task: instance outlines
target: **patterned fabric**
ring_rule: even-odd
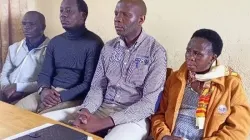
[[[105,46],[102,51],[92,83],[91,88],[82,106],[83,108],[87,108],[90,112],[95,112],[103,103],[108,104],[115,110],[117,108],[122,108],[122,110],[110,114],[116,125],[125,123],[138,121],[146,118],[153,114],[157,99],[159,95],[163,90],[164,83],[166,75],[166,53],[164,48],[153,38],[142,31],[142,32],[135,44],[129,48],[127,48],[124,42],[121,38],[116,38],[108,42]]]
[[[199,128],[199,129],[203,129],[204,127],[205,120],[207,108],[210,98],[216,87],[213,84],[212,79],[226,76],[231,75],[237,76],[239,75],[235,72],[229,67],[222,65],[218,65],[218,61],[215,61],[212,65],[209,72],[205,74],[196,74],[192,72],[189,72],[188,79],[188,85],[192,85],[190,84],[195,81],[201,81],[199,82],[205,81],[199,100],[198,105],[196,112],[196,126],[200,127]]]
[[[197,108],[197,106],[199,99],[199,94],[193,90],[192,89],[190,86],[186,86],[183,99],[182,102],[177,119],[174,131],[173,130],[173,135],[176,136],[190,140],[201,140],[203,134],[203,130],[196,127],[196,117],[195,113]]]

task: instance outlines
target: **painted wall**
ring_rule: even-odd
[[[145,0],[148,7],[148,14],[144,28],[149,34],[153,36],[167,49],[168,55],[168,60],[169,67],[176,69],[183,63],[185,50],[188,42],[193,32],[198,29],[203,28],[210,28],[216,30],[222,37],[224,41],[224,50],[220,58],[221,62],[232,67],[241,74],[249,97],[250,98],[250,39],[249,30],[250,32],[250,7],[249,9],[250,1],[248,0],[211,0],[207,1],[195,0],[190,0],[186,1],[180,0]],[[114,38],[116,36],[113,24],[114,10],[117,0],[85,0],[89,6],[89,16],[87,20],[87,27],[101,36],[104,41]],[[46,16],[47,24],[46,34],[51,37],[63,32],[59,20],[59,9],[61,0],[30,0],[29,9],[32,10],[37,10],[41,12]]]

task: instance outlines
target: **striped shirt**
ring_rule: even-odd
[[[163,90],[166,74],[167,61],[165,49],[153,38],[142,31],[142,32],[138,39],[132,47],[128,48],[123,40],[119,37],[107,42],[102,50],[95,74],[88,94],[82,105],[83,108],[87,108],[92,113],[98,110],[100,106],[105,105],[117,111],[110,111],[110,117],[114,120],[115,125],[132,122],[135,122],[146,118],[153,114],[155,110],[157,100],[160,94]]]

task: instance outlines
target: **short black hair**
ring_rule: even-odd
[[[46,27],[46,21],[45,16],[41,13],[37,11],[28,11],[28,13],[27,11],[25,15],[30,14],[32,14],[36,16],[37,20],[39,20],[39,23],[44,27],[42,27],[44,31]]]
[[[88,15],[88,7],[85,1],[83,0],[76,0],[77,2],[78,10],[81,12],[87,13],[85,14]]]
[[[216,31],[209,29],[199,29],[201,30],[197,30],[192,36],[191,39],[195,37],[198,37],[203,38],[207,40],[212,43],[212,49],[213,53],[217,55],[217,57],[221,54],[223,46],[223,42],[220,36]]]

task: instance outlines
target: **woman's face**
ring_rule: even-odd
[[[188,70],[193,72],[200,73],[204,72],[210,69],[211,66],[216,59],[217,57],[217,55],[213,53],[212,48],[212,43],[205,39],[203,38],[195,37],[193,38],[192,38],[188,44],[186,51],[185,57]]]

